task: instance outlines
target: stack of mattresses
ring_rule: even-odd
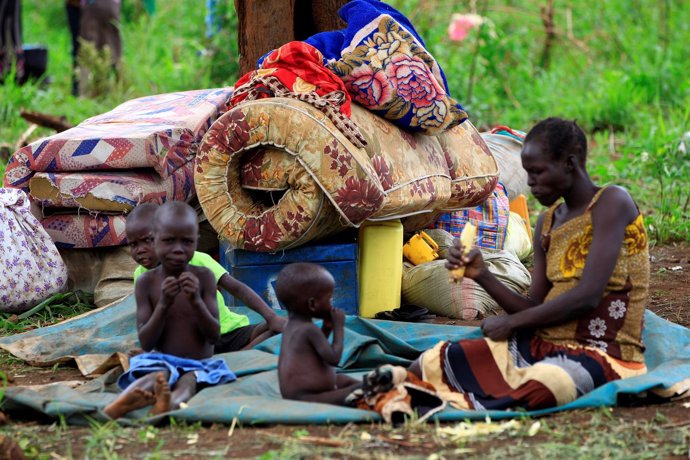
[[[140,202],[186,201],[194,197],[194,159],[201,139],[213,122],[221,115],[232,92],[232,87],[165,94],[131,100],[106,113],[86,120],[76,127],[33,143],[15,153],[6,170],[4,186],[24,189],[42,207],[43,217],[41,222],[59,247],[85,248],[123,245],[126,241],[124,230],[125,214]]]
[[[206,216],[217,232],[234,247],[254,251],[271,252],[292,247],[339,232],[348,227],[356,227],[366,220],[388,220],[402,218],[408,229],[421,228],[429,223],[422,217],[480,204],[490,195],[498,180],[498,171],[495,159],[474,126],[467,121],[437,136],[410,133],[362,108],[353,105],[352,118],[368,142],[364,148],[355,147],[323,113],[306,103],[288,98],[272,98],[240,103],[217,120],[202,140],[197,160],[195,179],[198,197]]]

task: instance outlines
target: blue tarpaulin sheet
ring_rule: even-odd
[[[188,406],[167,414],[179,420],[228,423],[235,419],[244,424],[284,423],[288,424],[339,423],[376,421],[381,418],[374,412],[322,404],[281,400],[276,371],[281,336],[275,336],[251,350],[219,355],[239,377],[236,382],[202,390],[189,401]],[[650,389],[677,388],[690,381],[690,330],[665,320],[648,311],[645,316],[646,361],[649,371],[646,375],[612,382],[564,406],[532,412],[516,411],[461,411],[449,407],[435,416],[442,421],[491,418],[500,419],[528,415],[539,415],[564,410],[615,405],[623,396],[642,395]],[[0,339],[0,347],[29,362],[48,364],[84,355],[107,355],[137,347],[134,300],[131,296],[118,303],[86,314],[60,324]],[[481,337],[480,329],[473,327],[369,320],[352,316],[346,320],[345,347],[339,368],[356,376],[384,362],[406,366],[421,353],[441,340],[456,340]],[[91,419],[104,419],[101,409],[116,397],[117,389],[113,384],[114,375],[107,374],[76,387],[67,382],[35,387],[10,387],[5,390],[4,410],[33,410],[55,418],[62,417],[69,423],[82,424]],[[146,419],[146,408],[131,414],[125,423],[141,420],[156,422],[155,418]]]

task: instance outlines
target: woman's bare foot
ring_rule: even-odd
[[[137,409],[153,404],[156,400],[153,393],[137,388],[135,388],[130,391],[126,391],[119,396],[116,400],[104,408],[104,413],[112,419],[117,419],[130,412]]]
[[[170,411],[171,407],[171,391],[167,381],[162,373],[158,373],[154,387],[155,402],[149,414],[152,415],[158,415]]]

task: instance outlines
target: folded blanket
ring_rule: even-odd
[[[323,65],[323,55],[315,47],[303,42],[295,41],[286,44],[264,56],[258,69],[247,73],[236,82],[234,86],[236,90],[228,103],[231,108],[247,98],[247,94],[244,88],[254,78],[268,75],[276,77],[287,89],[296,93],[307,93],[314,92],[319,96],[324,97],[335,92],[342,92],[343,100],[339,108],[349,118],[351,111],[351,102],[343,81]],[[259,85],[258,90],[264,94],[256,98],[272,97],[267,88]]]
[[[406,129],[436,135],[468,119],[467,115],[458,102],[450,97],[445,77],[435,58],[426,50],[423,42],[408,19],[398,11],[383,2],[375,0],[352,0],[339,9],[339,15],[348,24],[346,29],[314,35],[305,41],[321,51],[325,58],[327,67],[343,80],[353,99],[368,109]]]
[[[323,57],[317,49],[303,42],[293,41],[282,46],[268,55],[259,69],[245,74],[235,85],[235,91],[229,105],[231,107],[243,101],[262,99],[272,97],[285,97],[294,98],[310,104],[327,115],[336,127],[355,145],[359,147],[364,146],[364,141],[356,125],[349,120],[351,111],[350,98],[341,80],[323,65]]]

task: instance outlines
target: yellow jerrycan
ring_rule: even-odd
[[[438,251],[439,247],[437,243],[425,232],[422,231],[417,234],[413,235],[403,247],[403,256],[407,259],[414,265],[418,265],[435,260],[439,257]]]
[[[400,307],[401,294],[403,245],[403,225],[398,219],[393,221],[365,222],[359,229],[359,306],[360,316],[370,318],[374,317],[376,313],[395,309]]]

